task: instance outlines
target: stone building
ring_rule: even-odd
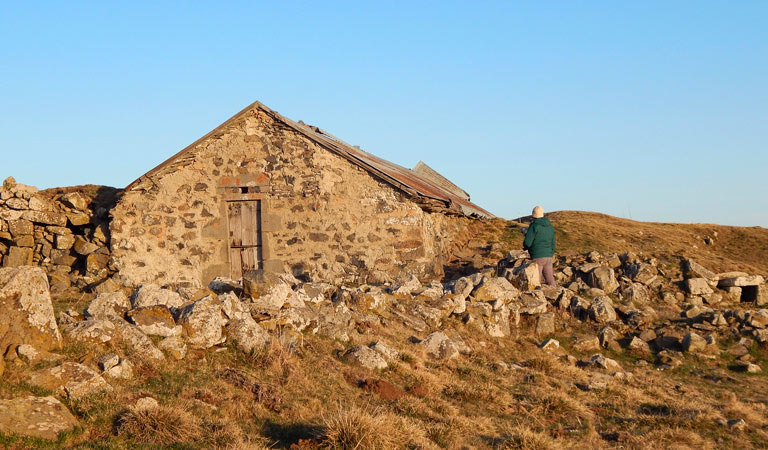
[[[446,244],[457,230],[465,228],[472,219],[493,216],[470,202],[467,194],[421,162],[413,171],[386,161],[347,144],[316,127],[295,122],[256,102],[127,186],[112,213],[111,231],[112,267],[119,271],[118,279],[127,286],[147,282],[202,286],[218,275],[239,279],[245,271],[291,272],[298,277],[318,281],[381,281],[410,273],[425,279],[441,276]]]

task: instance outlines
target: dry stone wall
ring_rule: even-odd
[[[110,275],[107,266],[109,261],[108,236],[108,226],[91,210],[92,199],[83,193],[75,191],[54,195],[46,195],[34,187],[17,183],[9,176],[0,188],[0,261],[3,267],[15,267],[27,265],[41,265],[49,275],[52,289],[66,289],[73,281],[83,286],[97,283]]]
[[[427,278],[440,276],[449,231],[462,226],[470,220],[428,213],[390,186],[373,178],[369,173],[324,149],[292,130],[282,127],[262,111],[255,109],[202,141],[172,164],[156,171],[128,190],[114,209],[111,227],[113,263],[123,284],[133,286],[146,282],[203,286],[216,276],[230,276],[226,199],[261,199],[262,251],[265,271],[276,272],[291,271],[296,277],[337,282],[354,280],[376,282],[407,274]]]

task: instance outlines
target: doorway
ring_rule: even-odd
[[[229,245],[230,277],[235,280],[239,279],[248,271],[258,271],[263,270],[262,235],[262,205],[261,200],[239,200],[227,202],[227,207],[229,234]]]

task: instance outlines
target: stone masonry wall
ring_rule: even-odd
[[[26,265],[41,265],[48,274],[51,288],[54,292],[64,290],[74,283],[79,287],[94,285],[108,277],[109,250],[107,246],[108,227],[103,220],[105,212],[92,210],[93,198],[81,192],[76,191],[52,195],[34,187],[16,183],[14,179],[9,176],[0,187],[0,261],[3,267],[14,267]]]
[[[427,213],[390,186],[376,180],[365,171],[322,148],[292,130],[282,128],[262,111],[254,109],[216,134],[202,141],[175,166],[161,169],[149,180],[144,180],[124,195],[112,212],[111,236],[112,262],[122,284],[133,285],[151,281],[168,284],[206,285],[214,276],[229,276],[227,233],[228,229],[225,198],[262,198],[262,217],[265,269],[272,272],[292,271],[295,275],[317,280],[340,282],[353,280],[375,282],[411,273],[425,279],[441,276],[447,231],[461,226],[468,220]]]

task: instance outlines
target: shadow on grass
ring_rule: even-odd
[[[324,429],[320,426],[315,424],[301,423],[284,423],[268,422],[264,424],[262,434],[275,443],[271,448],[289,448],[291,445],[299,443],[300,440],[318,440],[322,438]]]

